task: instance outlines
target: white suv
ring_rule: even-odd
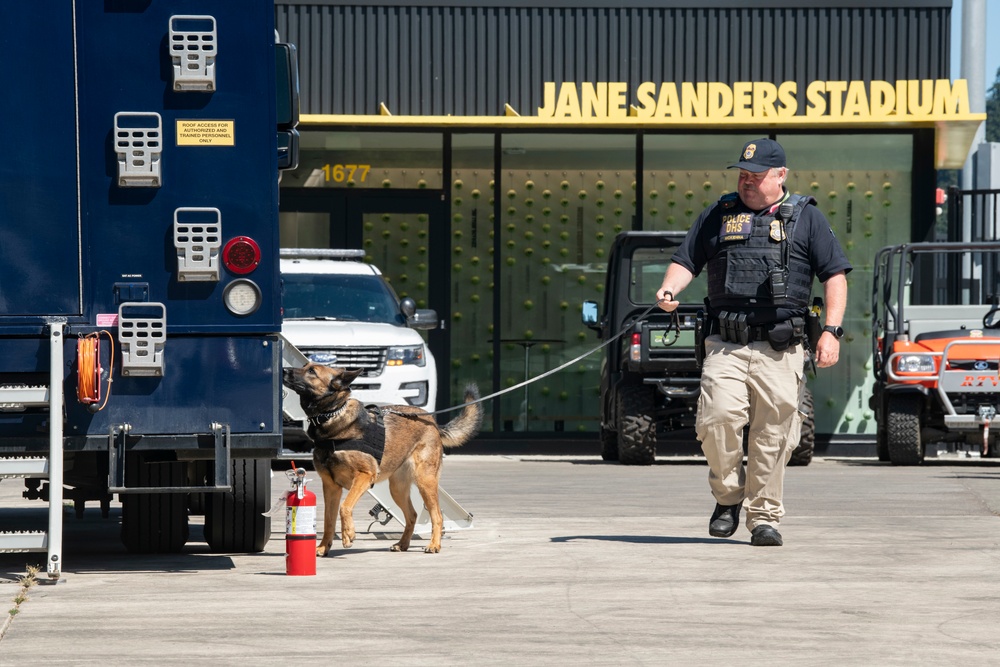
[[[280,252],[280,271],[282,275],[282,335],[312,362],[364,371],[352,384],[352,395],[364,404],[407,404],[433,410],[436,402],[437,380],[435,360],[422,337],[415,329],[435,329],[438,323],[435,310],[418,309],[411,298],[400,299],[375,266],[363,262],[364,250],[301,249],[282,248]]]

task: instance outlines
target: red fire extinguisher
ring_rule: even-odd
[[[295,468],[292,461],[293,469],[286,472],[292,483],[292,489],[288,494],[286,500],[287,509],[286,518],[286,575],[300,576],[316,574],[316,495],[306,489],[305,468]]]

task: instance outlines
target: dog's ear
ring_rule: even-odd
[[[338,389],[343,389],[347,387],[361,374],[363,369],[358,369],[354,370],[344,369],[337,379],[334,380],[333,385]]]

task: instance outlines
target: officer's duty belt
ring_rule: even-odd
[[[747,314],[722,311],[717,319],[712,319],[707,322],[705,336],[717,334],[725,341],[745,345],[751,342],[766,341],[770,343],[773,349],[780,351],[786,349],[791,345],[795,345],[802,341],[804,334],[804,319],[800,317],[794,317],[789,320],[759,325],[753,325],[747,324]]]

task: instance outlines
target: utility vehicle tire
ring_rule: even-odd
[[[601,454],[603,460],[611,462],[618,461],[619,456],[618,447],[618,439],[617,432],[600,426],[600,440],[602,449]]]
[[[211,551],[218,553],[256,553],[263,550],[270,537],[271,527],[271,517],[263,515],[270,508],[270,462],[265,459],[233,459],[231,470],[232,491],[206,494],[204,535]]]
[[[924,457],[924,447],[921,437],[921,428],[920,417],[922,409],[923,398],[919,396],[905,395],[893,395],[888,397],[886,418],[887,434],[887,447],[890,461],[893,465],[902,466],[920,465]]]
[[[879,462],[889,462],[890,460],[888,445],[888,435],[886,425],[880,421],[876,426],[876,451]]]
[[[187,493],[126,493],[120,495],[122,507],[121,540],[128,551],[137,554],[160,553],[176,553],[181,551],[189,537]],[[147,487],[188,486],[186,464],[182,462],[146,462],[139,453],[130,453],[125,459],[125,483],[131,487]]]
[[[808,466],[813,458],[815,447],[815,422],[814,403],[812,393],[808,387],[804,387],[800,400],[799,409],[804,415],[801,430],[800,443],[793,451],[788,462],[789,466]]]
[[[654,388],[642,385],[621,386],[618,391],[618,461],[624,465],[651,465],[655,462],[656,428],[653,414],[655,409]]]

